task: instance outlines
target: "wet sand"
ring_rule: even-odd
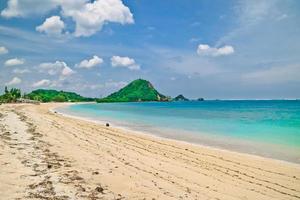
[[[11,105],[0,105],[0,199],[140,199],[269,199],[300,199],[300,165],[244,154],[220,150],[144,135],[78,119],[70,118],[48,111],[60,104],[22,105]]]

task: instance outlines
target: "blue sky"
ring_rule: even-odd
[[[104,96],[118,89],[136,78],[143,78],[151,81],[161,93],[172,96],[183,94],[190,98],[203,97],[209,99],[255,99],[300,98],[300,2],[296,0],[239,0],[229,1],[217,0],[213,1],[203,0],[100,0],[91,1],[87,0],[8,0],[0,2],[0,86],[18,87],[27,92],[39,88],[50,88],[74,91],[87,96]]]

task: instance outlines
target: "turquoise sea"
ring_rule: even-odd
[[[57,109],[57,111],[68,114],[111,123],[116,126],[120,126],[135,130],[146,132],[159,136],[174,139],[220,148],[253,154],[293,162],[300,163],[300,101],[294,100],[231,100],[209,101],[171,102],[119,103],[85,104],[77,104]]]

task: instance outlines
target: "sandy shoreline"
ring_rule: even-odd
[[[51,113],[49,109],[54,108],[58,104],[44,104],[40,105],[0,105],[0,112],[0,196],[5,199],[146,199],[300,199],[300,169],[299,165],[253,156],[183,143],[151,136],[138,134],[112,127],[106,127],[95,123]]]
[[[175,137],[171,137],[164,134],[162,135],[155,133],[155,130],[150,131],[134,129],[129,126],[131,125],[123,126],[117,123],[111,121],[113,120],[95,119],[88,117],[82,117],[75,114],[71,114],[62,112],[61,109],[75,104],[73,103],[64,103],[56,106],[52,106],[49,110],[50,112],[67,117],[81,120],[98,124],[103,125],[109,122],[110,126],[118,129],[123,132],[136,134],[146,136],[150,136],[154,138],[161,139],[178,143],[186,144],[194,146],[199,146],[203,148],[206,148],[214,150],[221,151],[238,154],[245,155],[258,158],[259,159],[270,159],[278,161],[276,162],[281,162],[293,165],[300,166],[300,162],[298,159],[296,160],[280,159],[284,157],[277,158],[279,157],[272,157],[258,154],[259,152],[254,153],[250,153],[240,148],[232,148],[221,146],[217,146],[213,144],[216,143],[211,141],[203,138],[196,137],[188,139],[187,140],[186,136],[182,137],[176,137],[177,135]],[[246,142],[239,141],[239,145],[250,145]],[[263,148],[268,147],[268,144],[261,144]],[[75,103],[78,104],[87,104],[85,103]],[[201,143],[195,142],[201,140]],[[203,141],[207,142],[207,144],[204,144]],[[221,139],[226,139],[225,137]]]

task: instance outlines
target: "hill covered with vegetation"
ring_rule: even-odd
[[[72,92],[60,91],[55,90],[37,89],[39,90],[35,90],[28,94],[24,95],[24,98],[35,100],[43,102],[82,102],[95,101],[95,99],[93,98],[82,97],[82,96],[76,93]]]
[[[160,94],[153,86],[149,81],[141,79],[138,79],[133,81],[118,91],[106,97],[101,99],[97,99],[97,103],[104,102],[130,102],[149,101],[169,101],[169,98],[164,95]]]
[[[181,94],[179,95],[172,100],[174,101],[189,101],[189,99],[188,99]]]

